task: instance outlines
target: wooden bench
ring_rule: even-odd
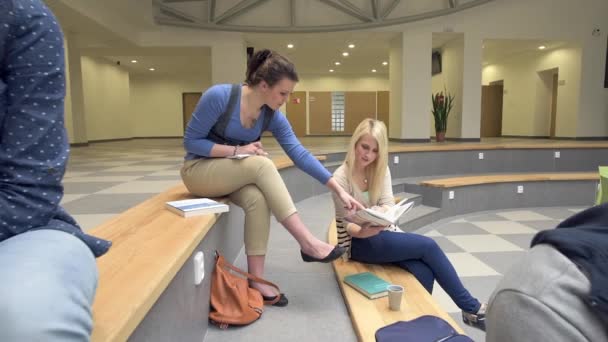
[[[423,181],[419,183],[421,185],[440,188],[449,188],[484,184],[501,183],[524,182],[555,181],[597,180],[599,180],[598,172],[576,172],[574,173],[524,173],[502,174],[483,175],[456,177],[435,179]]]
[[[221,214],[206,215],[183,218],[165,209],[165,202],[170,201],[192,198],[184,185],[178,185],[143,202],[89,231],[92,235],[111,240],[113,244],[108,253],[97,259],[99,274],[99,281],[93,308],[94,329],[91,340],[95,342],[118,341],[126,341],[144,318],[148,312],[217,220]],[[289,167],[294,164],[286,157],[272,158],[278,169]],[[324,155],[316,158],[324,161]],[[227,202],[225,198],[221,201]]]
[[[444,311],[440,307],[426,290],[412,274],[396,266],[363,264],[355,261],[338,259],[333,265],[337,280],[348,308],[355,331],[360,342],[375,341],[375,332],[382,327],[400,320],[410,320],[423,315],[434,315],[442,318],[454,327],[459,333],[464,334],[462,328]],[[342,281],[345,276],[366,271],[372,272],[391,283],[404,286],[405,293],[400,312],[390,311],[388,307],[388,301],[386,297],[373,300],[367,298]],[[337,232],[336,223],[332,220],[328,232],[328,243],[337,244]]]

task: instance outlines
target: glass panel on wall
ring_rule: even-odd
[[[332,116],[331,121],[332,123],[331,127],[333,132],[344,132],[344,107],[345,109],[344,100],[344,92],[332,92]]]

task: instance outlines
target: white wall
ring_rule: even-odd
[[[210,74],[202,73],[198,75],[164,76],[130,75],[131,114],[137,124],[133,128],[133,137],[174,137],[183,135],[183,113],[182,92],[203,92],[211,86]]]
[[[132,137],[133,117],[130,113],[129,102],[130,104],[129,76],[128,72],[121,68],[102,59],[84,56],[81,58],[85,115],[86,119],[86,134],[89,141],[126,138]]]
[[[542,108],[542,104],[543,80],[537,72],[558,68],[559,80],[566,83],[558,88],[558,94],[556,116],[556,137],[572,137],[577,136],[577,123],[581,74],[580,68],[581,50],[574,43],[554,50],[545,52],[533,52],[507,59],[494,65],[484,67],[482,73],[482,83],[486,85],[493,81],[504,80],[502,135],[531,136],[549,136],[550,118]]]
[[[387,74],[381,75],[321,75],[305,74],[303,75],[299,75],[300,81],[296,86],[295,90],[300,91],[389,91],[389,80]]]
[[[460,129],[462,118],[463,73],[463,63],[464,39],[453,39],[441,48],[442,60],[442,72],[432,77],[432,94],[447,90],[447,92],[454,96],[454,105],[448,117],[448,124],[446,137],[461,137]],[[434,119],[430,112],[431,122],[430,131],[431,135],[435,136]]]

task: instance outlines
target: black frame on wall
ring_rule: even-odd
[[[604,87],[607,88],[608,88],[608,37],[607,35],[607,40],[606,57],[605,75]]]

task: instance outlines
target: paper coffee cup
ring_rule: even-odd
[[[389,285],[387,288],[388,292],[389,308],[393,311],[400,311],[401,307],[402,298],[404,293],[404,287],[400,285]]]

